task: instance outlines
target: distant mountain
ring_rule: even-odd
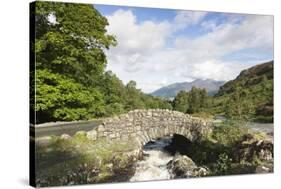
[[[182,90],[186,91],[190,91],[193,86],[199,88],[205,88],[207,91],[209,95],[213,95],[218,91],[220,86],[221,86],[226,82],[222,81],[217,81],[210,79],[203,80],[201,79],[196,79],[195,81],[189,82],[175,83],[161,88],[151,93],[151,95],[161,97],[172,98],[176,96],[178,92]]]

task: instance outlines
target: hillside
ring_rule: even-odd
[[[201,79],[196,79],[195,81],[189,82],[175,83],[161,88],[157,90],[150,94],[154,96],[172,98],[176,96],[179,91],[190,91],[193,86],[199,88],[205,88],[207,91],[209,95],[213,95],[220,89],[218,88],[224,84],[224,82],[222,81],[217,81],[210,79],[203,80]]]
[[[266,63],[260,64],[245,70],[240,73],[236,79],[229,81],[222,86],[220,88],[218,92],[215,96],[215,103],[217,111],[221,111],[224,109],[226,115],[233,117],[235,116],[253,118],[257,121],[273,121],[273,61],[271,61]]]

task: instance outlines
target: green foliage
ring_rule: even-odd
[[[186,111],[189,113],[194,113],[202,111],[203,109],[207,107],[207,93],[205,89],[201,89],[194,87],[193,86],[190,92],[190,96],[189,100],[190,106],[188,110]]]
[[[253,162],[234,162],[232,158],[228,157],[230,156],[225,153],[221,153],[223,154],[220,154],[218,159],[216,163],[212,166],[210,175],[216,176],[219,175],[227,175],[246,174],[251,174],[255,173],[256,167],[257,165]]]
[[[117,44],[114,37],[106,33],[107,19],[100,14],[92,5],[49,2],[36,2],[35,20],[36,30],[35,48],[36,60],[35,83],[35,89],[36,101],[35,106],[30,107],[36,112],[36,123],[55,121],[64,121],[81,120],[114,115],[123,113],[129,110],[147,108],[171,108],[170,103],[164,100],[147,95],[136,89],[136,84],[133,80],[125,86],[119,78],[110,71],[105,72],[105,67],[107,62],[104,50]]]
[[[71,79],[64,77],[63,75],[52,73],[46,70],[36,70],[36,104],[35,109],[37,113],[37,121],[41,122],[53,120],[76,120],[87,119],[93,116],[100,116],[104,110],[103,109],[103,99],[101,93],[94,88],[90,89],[90,90],[78,83],[77,83]]]
[[[241,140],[242,136],[246,134],[248,131],[242,124],[238,123],[238,124],[233,121],[229,122],[224,122],[213,126],[213,132],[208,136],[199,141],[196,141],[187,145],[189,146],[182,152],[185,153],[200,165],[207,165],[211,163],[216,163],[222,153],[226,153],[230,158],[232,155],[233,149],[235,146],[237,141]]]
[[[36,19],[35,23],[37,31],[36,32],[35,49],[36,55],[36,104],[35,109],[37,117],[37,122],[41,122],[61,120],[73,120],[88,119],[91,117],[101,116],[104,111],[104,101],[102,95],[96,88],[97,79],[99,79],[103,73],[106,63],[106,58],[103,50],[116,43],[114,38],[106,34],[105,28],[108,24],[106,19],[99,14],[91,5],[45,2],[36,2]],[[54,17],[55,21],[50,21],[50,16]]]
[[[226,121],[221,123],[217,123],[213,128],[212,138],[218,142],[220,144],[228,146],[232,146],[235,145],[236,142],[240,140],[242,136],[248,132],[248,130],[245,126],[245,123],[240,121],[233,121],[229,120],[231,121]]]
[[[150,95],[145,94],[140,90],[136,88],[136,82],[134,81],[129,81],[125,88],[126,94],[124,98],[126,99],[125,106],[125,108],[127,111],[137,109],[149,109],[153,108],[168,109],[172,109],[170,102],[164,99],[158,98],[159,97],[154,97]]]
[[[233,119],[248,120],[253,120],[267,122],[273,122],[273,62],[269,62],[255,66],[247,70],[242,71],[238,77],[234,80],[228,82],[223,86],[221,88],[218,93],[214,98],[214,104],[211,110],[215,113],[224,114],[229,118]]]
[[[198,165],[203,166],[207,166],[210,171],[209,175],[225,175],[238,174],[255,173],[256,166],[266,162],[260,160],[257,156],[253,156],[253,160],[249,161],[241,161],[237,159],[237,145],[248,132],[248,131],[243,125],[243,123],[235,121],[226,121],[213,126],[213,132],[207,137],[202,140],[198,141],[190,142],[181,147],[180,153],[188,156]],[[254,140],[261,140],[265,138],[264,134],[258,133],[254,135]]]
[[[180,91],[176,96],[173,101],[173,104],[174,110],[186,113],[189,108],[189,93],[184,91]]]
[[[255,116],[253,119],[254,122],[267,123],[273,123],[273,115],[271,116],[267,116],[257,115],[259,116]]]
[[[30,107],[36,112],[36,119],[37,123],[53,121],[64,121],[79,120],[116,115],[135,109],[155,108],[168,109],[172,109],[186,113],[197,114],[195,113],[222,114],[229,118],[243,120],[261,120],[265,122],[273,121],[273,79],[272,64],[268,63],[243,71],[238,78],[225,84],[214,98],[207,96],[206,90],[193,87],[190,92],[180,91],[172,103],[167,100],[148,95],[139,90],[135,81],[131,81],[126,85],[111,71],[104,72],[107,62],[104,50],[118,44],[113,36],[107,34],[106,28],[108,21],[93,6],[84,4],[57,3],[53,2],[36,2],[35,20],[36,30],[35,48],[36,62],[35,79],[31,78],[33,85],[35,82],[35,105]],[[34,100],[31,97],[31,105]]]
[[[173,109],[186,113],[196,114],[201,112],[214,115],[217,114],[223,115],[230,119],[246,121],[273,122],[273,63],[269,62],[255,66],[241,72],[237,78],[223,85],[214,97],[208,96],[205,90],[193,87],[190,92],[180,91],[173,101]]]
[[[111,36],[106,34],[106,30],[105,28],[108,24],[106,19],[90,5],[82,4],[59,3],[51,2],[36,2],[36,28],[38,28],[36,35],[35,52],[36,50],[36,69],[47,69],[54,73],[62,74],[73,79],[77,82],[91,87],[103,72],[106,65],[106,58],[103,50],[116,43],[115,39]],[[50,16],[55,17],[55,22],[50,22]]]
[[[225,175],[229,173],[229,169],[231,168],[232,161],[231,157],[230,159],[226,153],[221,153],[223,154],[220,154],[218,159],[217,161],[215,173],[218,175]]]
[[[208,97],[205,89],[195,88],[197,87],[192,87],[191,91],[187,92],[183,91],[181,91],[178,93],[173,101],[173,106],[174,110],[180,111],[186,113],[196,113],[206,111],[206,110],[208,107],[209,106],[211,97]]]

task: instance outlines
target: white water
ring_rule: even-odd
[[[171,178],[170,174],[167,169],[167,166],[166,168],[168,162],[173,159],[173,156],[165,152],[164,152],[163,148],[169,144],[170,140],[166,139],[167,140],[159,140],[152,144],[147,144],[144,148],[143,150],[145,155],[144,160],[141,161],[137,163],[136,171],[134,175],[130,180],[131,181],[140,181],[159,180],[163,180]]]
[[[131,177],[130,181],[142,181],[161,180],[171,179],[171,175],[169,172],[167,168],[167,163],[174,158],[173,157],[173,156],[169,154],[164,151],[164,147],[168,145],[171,141],[170,139],[164,139],[155,141],[153,143],[146,144],[143,150],[144,154],[145,155],[144,160],[138,162],[136,166],[136,171],[133,177]],[[256,131],[273,132],[273,124],[253,123],[248,123],[247,125],[251,130]]]

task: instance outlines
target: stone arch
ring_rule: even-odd
[[[163,109],[150,109],[146,110],[138,110],[130,111],[129,113],[114,117],[105,119],[102,124],[87,133],[93,140],[97,140],[101,138],[106,138],[110,140],[134,140],[138,142],[139,147],[141,147],[148,142],[152,140],[166,136],[177,134],[181,135],[192,141],[199,139],[203,136],[207,134],[211,131],[210,123],[202,119],[196,118],[186,114],[180,112]]]

